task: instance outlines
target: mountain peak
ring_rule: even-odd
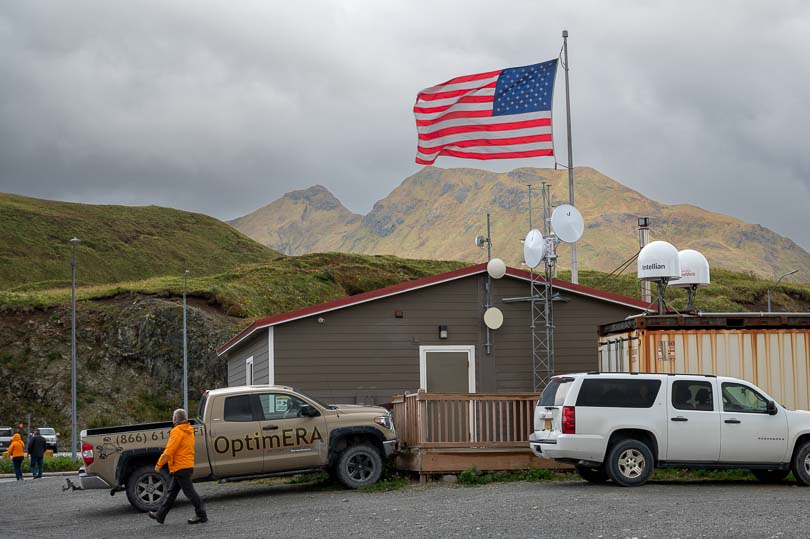
[[[294,201],[302,201],[313,207],[314,209],[328,211],[342,208],[345,209],[338,199],[326,188],[320,184],[316,184],[306,189],[300,190],[292,191],[284,195],[283,199]]]

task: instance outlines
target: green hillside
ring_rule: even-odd
[[[81,239],[77,249],[77,281],[83,285],[111,283],[138,280],[163,275],[180,274],[187,268],[197,276],[221,273],[239,264],[266,263],[278,257],[278,253],[257,243],[224,223],[207,216],[158,206],[138,207],[79,204],[43,200],[8,194],[0,194],[0,278],[0,289],[44,289],[69,285],[71,246],[68,240],[74,236]]]

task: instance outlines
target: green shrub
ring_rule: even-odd
[[[60,457],[44,458],[43,463],[43,472],[77,471],[81,466],[81,459],[78,459],[76,463],[72,463],[70,457]],[[14,473],[13,464],[11,458],[0,459],[0,472],[5,474]],[[30,459],[25,457],[22,468],[24,473],[30,473]]]

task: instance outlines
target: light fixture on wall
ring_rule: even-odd
[[[439,325],[439,338],[442,339],[447,339],[448,337],[448,326],[446,325]]]

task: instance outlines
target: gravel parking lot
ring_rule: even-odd
[[[198,484],[198,489],[208,505],[210,523],[190,527],[184,522],[194,511],[182,495],[163,527],[131,509],[122,493],[110,498],[107,491],[62,492],[63,477],[38,480],[0,482],[0,535],[16,537],[111,537],[195,535],[257,537],[312,537],[323,536],[380,537],[807,537],[810,526],[808,507],[810,489],[789,485],[765,485],[753,482],[654,482],[640,488],[627,489],[606,485],[593,485],[580,481],[493,484],[480,487],[458,487],[439,483],[382,493],[366,493],[336,489],[319,490],[308,486],[268,486],[256,483]]]

